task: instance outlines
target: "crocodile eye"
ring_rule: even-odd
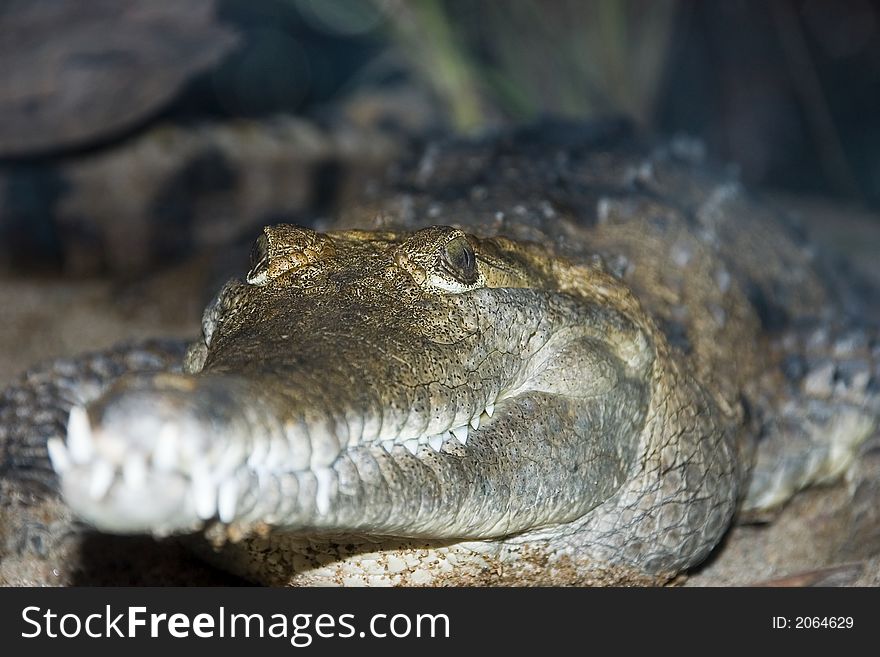
[[[255,241],[251,249],[249,267],[253,269],[264,263],[268,256],[268,239],[265,234],[261,234]]]
[[[247,279],[249,283],[263,282],[266,274],[269,260],[269,242],[265,233],[259,236],[255,241],[251,249],[249,265],[250,269],[247,275]]]
[[[446,243],[442,255],[443,265],[457,278],[468,284],[475,282],[477,278],[476,258],[473,249],[465,237],[458,237]]]

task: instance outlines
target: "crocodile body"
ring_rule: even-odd
[[[644,584],[665,582],[706,559],[736,516],[766,516],[803,488],[840,477],[877,426],[878,350],[866,295],[834,272],[792,223],[753,199],[729,173],[708,166],[691,141],[647,146],[618,124],[518,130],[478,140],[438,142],[343,212],[326,233],[287,225],[269,226],[257,241],[247,277],[229,282],[204,313],[202,339],[190,346],[181,371],[148,372],[158,364],[108,368],[85,387],[75,362],[62,377],[52,365],[42,386],[27,380],[6,393],[1,409],[5,499],[16,499],[16,510],[39,507],[69,523],[70,511],[56,501],[47,445],[65,500],[77,515],[105,532],[188,535],[193,547],[228,571],[268,584]],[[71,408],[65,439],[57,417]],[[163,370],[176,359],[172,349],[160,359]],[[59,394],[57,379],[71,380]]]

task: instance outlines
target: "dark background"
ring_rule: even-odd
[[[216,241],[177,239],[174,232],[204,205],[231,205],[217,193],[235,187],[236,167],[248,169],[247,159],[230,166],[207,147],[180,165],[178,173],[137,208],[104,207],[107,190],[86,188],[77,174],[96,156],[132,151],[169,125],[194,134],[203,126],[239,125],[244,119],[262,125],[282,117],[300,117],[333,133],[340,110],[364,94],[386,99],[373,121],[417,140],[438,132],[472,132],[553,115],[585,119],[624,114],[650,134],[699,136],[712,158],[733,164],[750,186],[862,212],[867,221],[876,223],[880,191],[880,3],[867,0],[595,0],[187,0],[5,0],[0,3],[0,273],[64,272],[81,276],[135,270],[181,258]],[[263,222],[282,220],[309,223],[332,214],[339,162],[327,160],[315,197],[296,209],[282,203],[228,228],[218,215],[214,233],[244,240]],[[165,235],[145,253],[137,253],[150,230]],[[133,221],[131,244],[120,242],[118,226]],[[140,178],[153,185],[158,174],[146,168]],[[63,205],[79,193],[75,211]],[[831,230],[851,230],[844,221]]]

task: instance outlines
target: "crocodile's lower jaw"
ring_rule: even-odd
[[[128,445],[125,436],[96,436],[84,408],[75,405],[70,412],[66,443],[55,437],[48,442],[48,451],[54,468],[62,477],[66,498],[78,513],[97,527],[113,532],[138,532],[146,530],[158,536],[196,527],[215,518],[224,523],[273,522],[273,517],[242,514],[242,465],[250,468],[251,483],[266,494],[266,489],[287,490],[294,498],[314,481],[314,509],[317,514],[326,515],[339,485],[338,475],[330,466],[316,467],[306,471],[290,472],[285,461],[289,447],[270,444],[246,455],[243,450],[228,449],[218,460],[195,452],[181,455],[178,431],[169,424],[157,429],[155,441],[147,445]],[[392,456],[397,460],[412,460],[431,454],[463,454],[479,429],[492,420],[496,404],[505,400],[498,399],[474,414],[469,423],[437,434],[373,441],[343,451],[350,458],[358,458],[354,452],[368,450],[377,458]]]
[[[49,449],[67,501],[80,516],[101,530],[119,533],[150,533],[157,536],[196,530],[215,518],[241,536],[263,527],[299,534],[357,533],[368,536],[403,536],[424,540],[465,540],[498,538],[574,520],[612,494],[624,480],[637,443],[644,406],[644,388],[617,380],[620,407],[594,399],[581,400],[547,393],[522,392],[496,402],[465,427],[437,436],[405,441],[363,443],[345,447],[316,466],[315,431],[311,431],[311,458],[292,455],[303,435],[284,432],[284,423],[273,421],[277,408],[238,378],[162,377],[135,382],[98,403],[96,413],[104,419],[94,428],[85,410],[76,406],[71,412],[67,443],[52,442]],[[219,398],[237,400],[227,403],[225,420],[215,415]],[[100,410],[105,402],[112,411]]]

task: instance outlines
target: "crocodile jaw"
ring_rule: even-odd
[[[318,526],[330,514],[331,498],[338,496],[343,463],[390,460],[415,462],[430,454],[461,454],[482,425],[484,429],[495,413],[495,403],[489,404],[467,423],[438,434],[370,441],[350,449],[336,436],[326,435],[326,427],[311,427],[306,436],[296,427],[267,421],[272,409],[264,408],[256,426],[248,423],[259,416],[260,401],[251,400],[237,411],[239,417],[209,420],[216,395],[195,393],[191,404],[181,403],[177,388],[194,388],[191,380],[161,374],[158,387],[154,380],[139,382],[153,388],[149,393],[141,389],[110,400],[110,417],[94,427],[86,407],[74,406],[69,416],[66,442],[53,438],[48,445],[50,458],[62,481],[65,496],[79,516],[105,531],[124,533],[149,532],[158,535],[195,529],[212,518],[224,523],[259,523],[278,524],[299,515],[298,525],[308,521]],[[225,380],[213,383],[215,388],[230,386],[229,396],[246,395],[247,385]]]
[[[360,441],[328,429],[334,422],[318,422],[305,428],[277,416],[278,402],[247,381],[231,377],[159,375],[126,382],[87,409],[75,407],[71,412],[66,443],[51,442],[50,453],[68,503],[81,517],[103,531],[163,535],[200,529],[207,520],[234,526],[240,535],[265,526],[306,535],[353,534],[451,539],[490,539],[575,519],[606,498],[622,483],[635,450],[645,409],[645,390],[633,381],[615,380],[613,387],[621,396],[586,400],[529,389],[511,391],[471,413],[472,421],[439,434]]]

